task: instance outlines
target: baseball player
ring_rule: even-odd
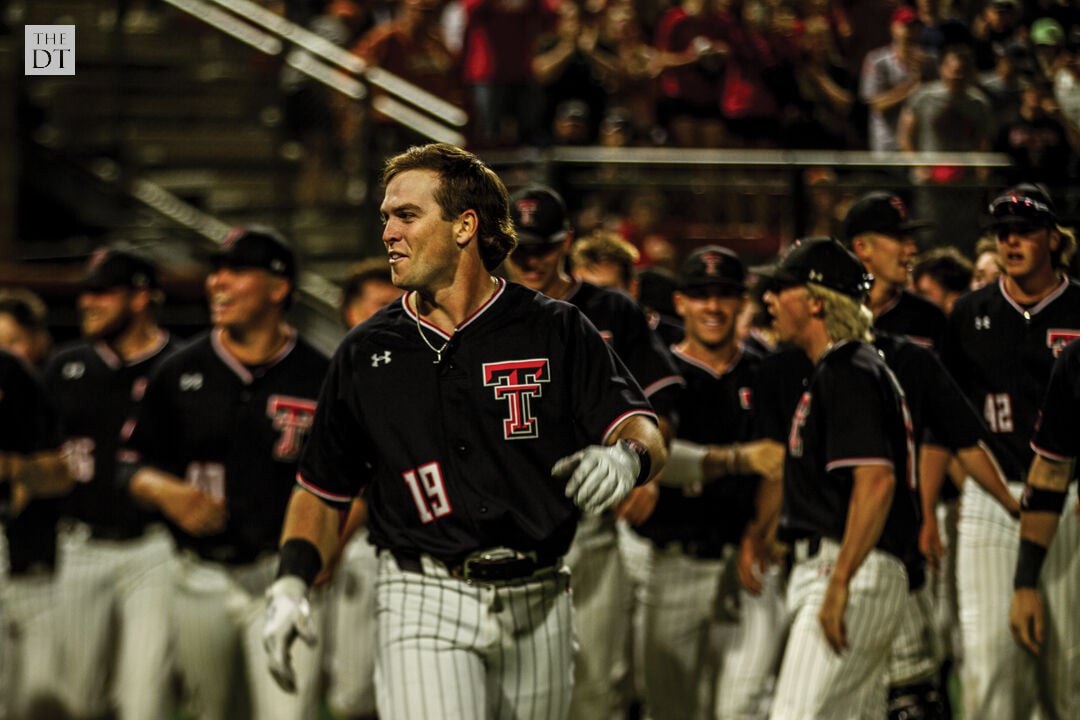
[[[574,304],[598,329],[644,390],[657,414],[665,437],[673,433],[673,404],[684,383],[658,336],[650,329],[645,314],[628,295],[574,279],[565,267],[573,237],[562,196],[547,186],[529,186],[511,196],[511,211],[519,246],[508,256],[505,267],[508,278],[547,296]],[[573,597],[580,645],[575,667],[575,682],[569,717],[587,720],[624,717],[629,703],[628,691],[631,678],[630,635],[633,589],[619,553],[618,517],[635,526],[648,517],[656,501],[656,485],[648,485],[633,491],[628,499],[611,514],[583,517],[566,561],[574,577]]]
[[[384,171],[383,232],[395,284],[407,293],[352,331],[335,354],[303,460],[284,528],[279,577],[272,588],[264,635],[274,676],[290,678],[289,647],[307,618],[305,591],[336,544],[339,511],[363,488],[368,499],[370,537],[378,550],[376,685],[380,718],[565,718],[570,701],[574,641],[568,575],[560,559],[568,550],[581,511],[599,513],[625,497],[633,486],[647,482],[666,460],[666,450],[645,397],[617,357],[578,309],[490,275],[515,244],[507,193],[498,177],[471,154],[447,144],[417,146],[389,160]]]
[[[684,263],[673,302],[686,327],[684,340],[671,348],[687,387],[676,406],[680,421],[654,514],[638,528],[654,545],[646,604],[645,672],[646,704],[654,720],[705,718],[765,718],[783,638],[784,616],[778,569],[765,573],[754,594],[738,586],[736,566],[739,546],[764,490],[779,489],[782,472],[783,445],[769,440],[774,463],[764,481],[747,460],[760,456],[737,445],[753,440],[752,390],[761,356],[740,349],[735,324],[747,301],[745,267],[734,253],[718,246],[705,246],[693,252]]]
[[[1073,343],[1065,348],[1055,363],[1032,444],[1035,455],[1026,479],[1020,528],[1020,539],[1009,625],[1017,643],[1036,656],[1052,718],[1071,717],[1080,705],[1080,670],[1075,649],[1080,630],[1076,618],[1077,574],[1075,568],[1075,552],[1080,539],[1080,523],[1073,509],[1076,502],[1075,484],[1070,488],[1078,446],[1077,419],[1080,415],[1080,343]]]
[[[910,218],[906,207],[899,196],[883,192],[872,192],[863,196],[849,209],[844,221],[844,230],[847,243],[874,279],[867,303],[874,316],[875,328],[902,335],[931,348],[939,347],[945,328],[945,314],[932,303],[907,289],[912,263],[918,250],[913,233],[931,226],[929,222]]]
[[[324,661],[328,677],[326,693],[327,704],[337,718],[373,717],[375,712],[375,594],[374,587],[378,569],[378,562],[374,547],[368,540],[366,524],[367,504],[358,497],[353,503],[342,534],[344,544],[339,551],[340,556],[336,563],[332,562],[333,574],[328,594]],[[343,283],[342,318],[347,328],[354,327],[400,296],[403,292],[393,285],[388,260],[384,256],[370,258],[354,265]]]
[[[205,282],[213,327],[162,362],[147,387],[121,472],[134,498],[165,515],[182,550],[172,594],[178,667],[191,711],[199,718],[216,719],[239,716],[236,703],[250,702],[252,718],[314,718],[317,702],[319,659],[316,648],[305,645],[297,654],[298,674],[291,694],[280,689],[266,673],[260,635],[263,595],[273,579],[276,546],[302,446],[312,422],[318,391],[327,368],[327,359],[303,340],[284,320],[295,286],[295,257],[280,235],[268,228],[235,229],[212,258],[213,270]],[[312,618],[312,643],[318,628],[317,613]],[[238,675],[242,667],[246,672],[246,684]]]
[[[1071,235],[1058,226],[1056,212],[1047,195],[1033,185],[1021,185],[1009,189],[995,198],[989,207],[1004,273],[999,280],[956,300],[941,358],[973,405],[981,410],[992,435],[992,447],[1014,495],[1019,496],[1032,453],[1029,444],[1054,359],[1067,342],[1080,334],[1080,286],[1062,272],[1076,244]],[[966,717],[1027,718],[1036,704],[1035,661],[1012,642],[1008,632],[1008,606],[1019,541],[1018,524],[975,483],[964,483],[958,541],[958,587],[964,661],[961,674]]]
[[[119,718],[161,717],[167,714],[171,654],[168,606],[175,555],[168,531],[116,484],[117,451],[131,429],[135,410],[152,372],[178,345],[154,320],[162,298],[156,267],[147,260],[123,249],[102,248],[88,261],[78,300],[84,339],[59,349],[45,370],[45,382],[59,412],[66,436],[65,447],[73,462],[76,484],[63,509],[69,521],[61,535],[62,566],[59,578],[60,629],[67,666],[64,684],[69,706],[85,717],[97,717],[115,707]]]
[[[815,238],[802,241],[777,265],[756,270],[774,284],[765,296],[779,340],[799,347],[816,366],[791,421],[784,468],[783,503],[779,537],[794,544],[794,561],[788,591],[788,607],[794,619],[779,675],[771,718],[881,718],[885,713],[884,675],[908,590],[907,560],[915,555],[919,510],[916,495],[911,418],[896,379],[873,348],[864,342],[872,319],[861,301],[871,284],[860,260],[831,238]]]
[[[56,585],[54,577],[56,558],[56,521],[59,501],[53,497],[70,489],[70,477],[60,451],[61,438],[58,418],[38,375],[23,358],[0,349],[0,523],[5,531],[0,539],[0,718],[24,718],[48,705],[54,708],[61,704],[59,639],[56,632]]]

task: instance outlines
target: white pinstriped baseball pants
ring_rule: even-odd
[[[849,587],[849,599],[844,618],[849,648],[838,656],[825,640],[818,616],[839,549],[838,542],[823,538],[820,551],[814,558],[795,562],[789,582],[788,604],[793,620],[782,663],[770,718],[774,720],[880,720],[886,716],[887,694],[885,680],[886,668],[908,593],[907,573],[900,560],[881,550],[872,550],[852,578]]]
[[[250,564],[232,566],[203,560],[186,551],[180,555],[171,607],[176,630],[177,660],[185,691],[185,704],[190,713],[201,720],[233,720],[244,716],[264,720],[311,720],[317,716],[319,675],[322,644],[311,647],[300,641],[292,643],[291,656],[297,679],[297,693],[284,692],[271,677],[262,641],[266,602],[264,595],[273,579],[277,565],[277,555],[271,555]],[[312,615],[317,635],[321,632],[322,610],[321,592],[311,594]]]
[[[175,562],[174,542],[163,525],[149,526],[140,538],[121,541],[91,539],[88,526],[77,524],[61,532],[58,610],[64,662],[62,672],[68,705],[86,716],[97,716],[114,706],[121,720],[166,717],[170,699],[170,673],[173,665],[169,608]]]
[[[686,555],[677,545],[654,551],[646,604],[646,639],[645,658],[647,707],[653,720],[761,720],[767,716],[786,623],[781,590],[782,580],[780,570],[774,567],[765,575],[763,593],[755,597],[740,587],[735,572],[736,554],[730,553],[726,559],[700,559]]]
[[[323,663],[328,677],[327,704],[336,717],[363,717],[375,714],[375,585],[378,572],[378,562],[375,548],[367,541],[367,528],[361,528],[347,543],[339,566],[328,589],[326,622],[324,632],[326,651]]]
[[[379,552],[379,577],[376,589],[377,637],[376,692],[379,717],[388,720],[561,720],[566,717],[572,686],[574,649],[573,614],[569,589],[569,572],[565,570],[538,579],[495,585],[469,584],[448,574],[445,567],[425,555],[421,558],[425,574],[402,571],[388,551]]]
[[[1041,697],[1049,698],[1050,706],[1043,708],[1048,718],[1073,718],[1080,707],[1080,617],[1075,609],[1080,596],[1080,521],[1074,511],[1077,498],[1075,483],[1070,486],[1058,529],[1046,559],[1039,586],[1047,615],[1045,644],[1038,660],[1014,643],[1009,628],[1009,615],[1019,544],[1019,522],[1009,516],[979,485],[969,480],[964,483],[959,530],[958,574],[960,613],[964,651],[962,677],[965,717],[1016,720],[1039,717],[1032,712]],[[1009,482],[1010,489],[1018,498],[1024,485]]]
[[[0,719],[17,720],[25,716],[32,702],[44,700],[56,703],[62,702],[63,678],[59,672],[59,642],[56,605],[58,587],[54,575],[43,575],[8,577],[4,573],[0,578]],[[6,546],[2,539],[3,531],[0,527],[0,550],[6,562]]]

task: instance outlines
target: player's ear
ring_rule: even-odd
[[[851,248],[853,253],[861,260],[865,259],[866,254],[867,254],[872,246],[872,241],[869,235],[860,235],[851,239]]]
[[[455,220],[454,227],[455,241],[459,248],[464,249],[476,234],[478,227],[478,218],[475,210],[467,209]]]
[[[272,277],[274,281],[271,290],[271,298],[277,304],[284,304],[286,300],[293,290],[292,285],[287,278],[275,275]]]

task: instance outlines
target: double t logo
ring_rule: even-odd
[[[531,399],[542,395],[541,383],[549,382],[548,359],[527,359],[483,364],[484,382],[485,386],[494,387],[495,399],[507,399],[510,411],[510,418],[504,420],[504,439],[521,439],[538,437],[538,424],[536,418],[531,415],[530,408]]]

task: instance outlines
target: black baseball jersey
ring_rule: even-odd
[[[945,314],[938,306],[922,297],[913,293],[906,289],[902,289],[895,299],[876,317],[874,324],[875,328],[897,335],[902,335],[919,344],[932,349],[940,349],[946,331],[947,321]]]
[[[898,383],[875,349],[864,342],[848,341],[836,345],[821,357],[792,418],[785,459],[784,494],[780,530],[781,538],[789,541],[809,535],[843,539],[856,466],[887,465],[893,469],[896,480],[888,517],[876,546],[907,562],[917,555],[917,535],[920,519],[915,480],[914,440],[910,417]]]
[[[1080,343],[1071,343],[1061,353],[1055,362],[1031,444],[1034,451],[1053,460],[1062,461],[1070,460],[1080,455]]]
[[[1023,480],[1032,459],[1030,441],[1055,358],[1070,340],[1080,336],[1080,283],[1064,278],[1056,290],[1036,305],[1025,308],[1007,295],[1003,279],[958,299],[949,318],[949,328],[942,354],[944,363],[974,407],[981,412],[994,440],[992,447],[1007,477],[1013,480]]]
[[[577,280],[565,300],[579,308],[607,340],[642,388],[657,414],[674,419],[673,409],[684,383],[667,349],[658,334],[651,329],[646,314],[632,298],[621,292]]]
[[[261,554],[276,550],[288,500],[293,490],[298,458],[313,421],[318,393],[328,367],[327,357],[294,334],[284,349],[268,363],[251,368],[240,363],[222,346],[219,329],[198,337],[163,361],[149,382],[129,444],[127,477],[140,465],[153,466],[177,476],[226,501],[229,517],[225,531],[212,536],[195,538],[174,527],[179,545],[193,549],[206,559],[228,563],[250,562]]]
[[[39,376],[19,358],[0,349],[0,448],[5,452],[27,454],[59,448],[62,441],[58,419],[55,409]],[[0,519],[4,524],[8,542],[10,571],[15,576],[37,568],[50,569],[54,566],[56,546],[56,522],[59,510],[59,501],[54,499],[33,500],[17,517],[8,517],[11,489],[6,482],[0,488],[0,496],[5,500],[0,505]]]
[[[753,388],[762,357],[751,351],[742,351],[723,374],[719,374],[673,347],[671,352],[687,385],[676,406],[680,421],[677,437],[700,445],[737,443],[753,440]],[[683,488],[661,486],[659,499],[653,514],[636,530],[660,544],[674,540],[693,543],[712,552],[721,550],[725,544],[738,544],[748,521],[754,516],[758,477],[750,475],[725,478],[721,481],[704,483],[699,495],[689,495]]]
[[[557,460],[589,445],[602,443],[619,422],[634,414],[656,418],[641,389],[599,333],[576,307],[501,279],[492,298],[456,328],[451,338],[416,315],[409,305],[410,292],[350,332],[336,351],[321,398],[312,433],[301,460],[299,484],[326,501],[344,507],[362,489],[368,502],[370,538],[377,547],[430,554],[445,561],[456,561],[481,548],[502,545],[552,556],[566,553],[580,514],[550,471]],[[428,343],[442,350],[440,363]]]
[[[813,363],[800,348],[785,345],[780,347],[774,352],[764,355],[760,363],[755,385],[752,391],[755,409],[755,437],[771,439],[786,445],[791,428],[791,421],[800,398],[807,388],[814,369]]]
[[[126,361],[115,353],[106,343],[81,341],[60,349],[45,369],[45,381],[59,412],[66,439],[65,443],[77,484],[65,501],[64,512],[97,528],[105,529],[118,536],[140,534],[150,516],[138,507],[116,478],[116,461],[118,449],[133,427],[135,410],[144,392],[150,375],[163,358],[180,346],[165,334],[159,343],[139,357]]]

